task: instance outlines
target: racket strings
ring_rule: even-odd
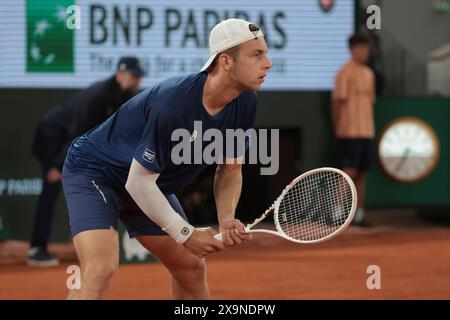
[[[337,231],[346,221],[351,211],[353,198],[352,190],[348,182],[340,173],[332,171],[321,171],[312,174],[298,181],[284,196],[280,203],[277,218],[278,223],[282,231],[289,237],[293,239],[306,242],[319,240]]]

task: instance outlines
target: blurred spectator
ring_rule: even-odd
[[[67,150],[72,140],[106,120],[112,114],[137,91],[143,72],[137,59],[133,57],[122,57],[117,66],[117,72],[106,80],[98,82],[79,92],[66,102],[49,110],[39,122],[36,128],[33,145],[33,153],[40,162],[43,175],[43,188],[38,200],[35,215],[28,261],[28,265],[45,267],[57,265],[59,261],[47,252],[47,246],[50,235],[54,209],[61,187],[61,173]]]
[[[332,108],[331,112],[337,143],[339,159],[338,164],[352,179],[355,183],[358,195],[358,208],[354,220],[354,224],[362,226],[368,226],[365,217],[364,207],[366,176],[371,163],[374,133],[373,107],[375,100],[375,76],[373,71],[366,65],[368,61],[370,52],[370,41],[366,34],[353,34],[349,40],[349,46],[352,58],[338,71],[335,81],[335,87],[332,96]]]

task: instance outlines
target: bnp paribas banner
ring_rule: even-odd
[[[147,73],[142,85],[146,87],[168,77],[198,71],[209,56],[208,45],[209,32],[215,24],[226,18],[242,18],[259,24],[265,34],[273,67],[264,85],[264,90],[327,90],[331,88],[336,70],[348,59],[347,40],[354,27],[354,0],[265,0],[253,1],[231,0],[70,0],[2,0],[1,4],[0,17],[1,48],[0,53],[0,87],[22,87],[81,88],[114,72],[119,58],[126,55],[137,56]]]

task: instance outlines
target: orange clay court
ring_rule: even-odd
[[[353,227],[348,228],[344,233],[325,243],[313,245],[298,245],[274,236],[263,234],[255,235],[253,241],[219,254],[210,255],[207,259],[207,272],[212,295],[216,299],[450,299],[450,229],[420,220],[413,215],[393,214],[388,213],[370,215],[371,222],[378,226],[369,230]],[[63,260],[63,266],[47,269],[25,267],[26,244],[11,243],[1,246],[0,299],[64,299],[66,295],[66,267],[76,263],[72,246],[56,244],[49,248]],[[170,299],[168,272],[158,263],[147,264],[121,265],[111,287],[107,292],[104,299]],[[369,265],[378,265],[381,270],[381,289],[368,290],[367,285]]]

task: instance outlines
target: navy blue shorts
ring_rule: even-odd
[[[338,163],[339,168],[352,168],[357,169],[361,171],[366,171],[370,168],[372,160],[372,156],[373,140],[368,138],[346,138],[344,139],[341,138],[337,139]]]
[[[87,230],[108,229],[112,227],[118,229],[119,218],[125,226],[131,238],[146,235],[166,235],[166,233],[141,210],[124,188],[118,188],[109,178],[94,178],[76,173],[65,167],[63,168],[63,180],[62,181],[69,214],[71,232],[73,237],[79,233]],[[170,204],[175,211],[187,221],[186,215],[178,200],[174,194],[164,194]]]

